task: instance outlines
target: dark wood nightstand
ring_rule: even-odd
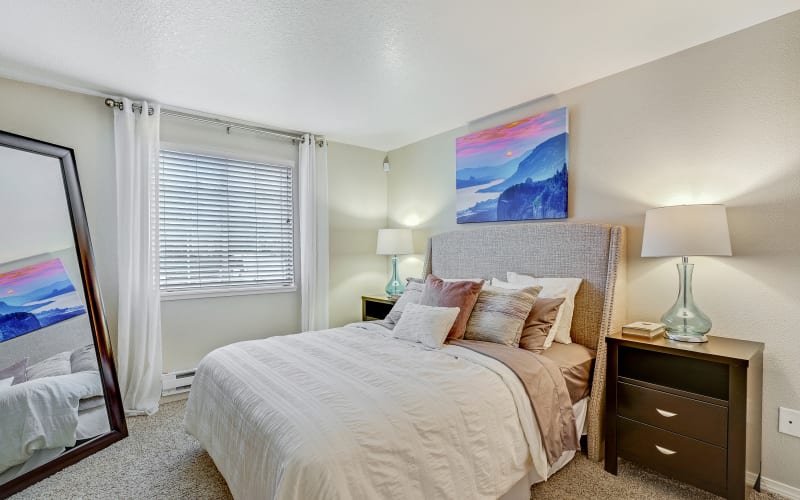
[[[390,298],[383,296],[362,296],[362,321],[381,320],[385,318],[391,310],[398,298]]]
[[[661,336],[651,339],[616,334],[606,337],[608,351],[606,393],[605,471],[617,474],[617,458],[621,457],[729,499],[745,499],[760,473],[763,343],[711,336],[707,343],[696,344],[671,341]]]

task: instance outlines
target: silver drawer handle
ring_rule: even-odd
[[[677,413],[675,413],[656,408],[656,410],[661,416],[669,418],[673,417],[677,415]]]
[[[655,445],[656,449],[661,453],[665,455],[672,455],[674,454],[678,452],[659,446],[660,445]]]

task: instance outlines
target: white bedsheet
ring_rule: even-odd
[[[0,389],[0,472],[26,461],[32,457],[35,452],[46,449],[62,449],[74,445],[76,441],[76,429],[78,425],[78,408],[80,399],[92,397],[102,394],[102,387],[98,371],[86,371],[72,374],[41,378],[29,381],[4,389]]]
[[[451,346],[436,351],[390,337],[387,330],[371,324],[368,331],[354,326],[233,344],[210,353],[199,365],[187,407],[185,425],[211,455],[236,498],[327,499],[497,498],[527,474],[545,479],[548,467],[538,430],[525,390],[514,374],[501,363],[467,349]]]

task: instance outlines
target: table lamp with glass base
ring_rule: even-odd
[[[405,286],[399,278],[397,269],[398,259],[397,255],[392,255],[391,261],[392,263],[392,274],[390,279],[385,288],[386,295],[391,298],[400,296],[405,290]]]
[[[665,325],[666,329],[664,336],[672,340],[701,343],[709,341],[705,334],[711,329],[712,323],[709,317],[702,312],[694,302],[692,290],[692,276],[694,265],[689,263],[687,256],[682,256],[682,262],[677,264],[680,288],[676,301],[670,309],[662,315],[661,322]]]
[[[378,233],[377,246],[376,254],[381,255],[392,255],[392,275],[385,289],[387,296],[391,298],[397,297],[403,293],[405,288],[403,282],[399,279],[397,267],[398,261],[398,255],[413,253],[413,245],[411,229],[404,228],[400,229],[380,229]]]
[[[712,324],[710,318],[701,311],[695,303],[692,290],[692,278],[694,265],[688,262],[688,255],[719,256],[731,256],[731,249],[725,207],[721,205],[683,205],[651,209],[646,212],[642,250],[642,257],[681,256],[682,260],[677,266],[679,277],[679,290],[677,299],[671,308],[661,316],[661,321],[666,326],[665,337],[676,341],[700,343],[709,341],[705,334],[710,331]]]

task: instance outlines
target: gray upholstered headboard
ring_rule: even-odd
[[[423,277],[431,273],[443,278],[506,278],[506,271],[512,271],[539,277],[578,277],[584,280],[577,295],[572,327],[573,340],[597,351],[589,414],[589,457],[598,461],[602,456],[602,421],[605,395],[604,391],[606,348],[604,339],[607,334],[620,328],[625,319],[625,227],[605,224],[553,222],[485,226],[474,229],[444,233],[430,238],[423,270]]]

